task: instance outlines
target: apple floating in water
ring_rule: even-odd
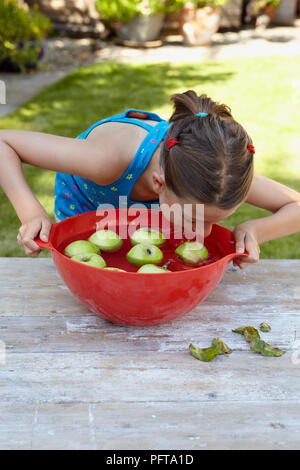
[[[110,230],[100,230],[98,231],[97,231],[89,237],[88,241],[99,247],[102,251],[111,252],[117,251],[122,246],[123,242],[122,238],[116,233]]]
[[[64,253],[66,256],[71,257],[82,254],[92,253],[96,254],[100,253],[99,247],[98,247],[86,240],[79,240],[71,243],[65,248]]]
[[[145,264],[159,264],[163,259],[163,254],[161,250],[157,246],[147,243],[141,243],[132,247],[130,251],[126,255],[128,261],[133,264],[137,266],[141,266]]]
[[[178,246],[175,251],[179,258],[187,264],[196,265],[200,263],[204,260],[208,258],[209,254],[207,249],[204,245],[199,242],[187,241]]]
[[[149,243],[156,246],[161,246],[166,240],[166,239],[162,233],[157,230],[146,227],[145,228],[141,228],[135,231],[131,237],[130,238],[132,244],[134,245],[142,243]]]
[[[163,267],[158,266],[154,264],[145,264],[139,268],[137,272],[140,273],[166,273],[171,272],[171,271]]]
[[[124,270],[119,268],[113,267],[106,267],[103,269],[108,270],[116,271],[127,272]]]
[[[100,255],[93,253],[84,253],[86,254],[81,254],[73,256],[71,259],[75,261],[95,267],[100,268],[104,268],[106,267],[106,263],[104,259]]]

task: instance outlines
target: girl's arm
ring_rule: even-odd
[[[245,202],[267,210],[273,213],[269,216],[249,221],[255,230],[259,244],[278,238],[292,234],[300,231],[300,193],[282,184],[255,173],[251,189]]]
[[[247,221],[237,226],[234,233],[236,244],[236,250],[242,252],[246,249],[250,255],[246,258],[237,258],[234,263],[243,269],[247,264],[257,262],[259,258],[259,244],[278,238],[286,236],[300,231],[300,193],[282,184],[255,173],[249,194],[245,202],[272,212],[272,215]]]
[[[47,241],[51,226],[51,221],[47,213],[33,194],[25,179],[22,168],[23,163],[50,170],[81,176],[101,184],[111,184],[120,174],[120,155],[122,155],[122,147],[117,141],[112,143],[106,136],[101,138],[101,146],[87,140],[62,137],[44,133],[12,130],[0,130],[0,186],[9,198],[22,224],[19,232],[18,241],[25,249],[26,254],[37,254],[41,251],[33,240],[38,234]]]

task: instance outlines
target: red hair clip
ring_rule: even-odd
[[[250,143],[247,147],[248,150],[254,154],[255,152],[255,147],[252,145]]]
[[[169,151],[174,145],[175,145],[179,143],[179,141],[177,139],[173,138],[169,138],[167,141],[167,146]]]

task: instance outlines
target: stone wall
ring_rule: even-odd
[[[108,32],[101,21],[98,13],[96,10],[94,0],[26,0],[26,3],[31,7],[38,4],[38,10],[52,20],[54,27],[54,33],[78,37],[91,36],[103,38],[107,36]]]
[[[222,12],[221,19],[220,30],[239,30],[241,26],[242,18],[243,0],[231,0],[222,6]]]

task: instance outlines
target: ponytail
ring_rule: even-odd
[[[164,172],[166,185],[174,194],[183,199],[192,199],[204,204],[214,205],[222,209],[230,209],[244,201],[250,189],[253,176],[253,151],[248,150],[252,147],[252,141],[243,127],[235,121],[228,106],[214,101],[204,94],[198,96],[195,91],[190,90],[184,93],[172,94],[171,99],[174,106],[174,110],[169,120],[172,125],[169,129],[160,156],[160,165]],[[167,142],[169,138],[178,140],[176,144],[169,148]],[[198,116],[199,112],[207,113],[206,117]]]
[[[217,116],[223,118],[228,118],[233,119],[230,108],[224,104],[220,104],[215,102],[205,94],[198,96],[195,91],[191,90],[180,94],[174,94],[171,96],[171,100],[174,106],[174,111],[172,115],[169,120],[169,122],[175,122],[179,120],[187,117],[191,117],[195,116],[199,112],[204,112],[209,114],[213,116]]]

